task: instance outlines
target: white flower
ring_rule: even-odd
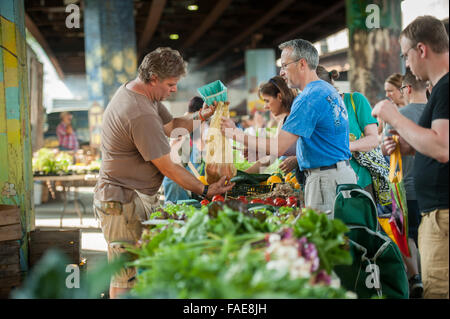
[[[278,234],[271,234],[269,237],[269,243],[272,244],[280,241],[281,240],[281,236]]]

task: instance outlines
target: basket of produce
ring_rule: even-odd
[[[227,100],[227,89],[225,85],[219,80],[216,81],[201,87],[197,90],[207,105],[211,105],[214,101],[221,102],[226,102]]]
[[[258,185],[250,184],[236,184],[232,189],[232,190],[228,192],[228,196],[232,197],[245,196],[264,194],[268,193],[272,191],[273,185],[264,185],[256,184]]]

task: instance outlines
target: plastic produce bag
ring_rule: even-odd
[[[215,112],[211,120],[206,139],[205,174],[208,185],[218,181],[222,176],[226,176],[228,180],[235,176],[237,172],[237,170],[233,162],[233,157],[234,155],[231,141],[224,136],[221,131],[221,118],[225,117],[229,118],[229,112],[227,98],[227,89],[221,81],[217,80],[198,89],[199,94],[201,95],[207,105],[211,105],[214,101],[218,102]]]
[[[237,170],[233,162],[233,150],[231,141],[222,134],[220,126],[221,124],[221,117],[229,117],[228,102],[219,102],[210,124],[206,141],[206,153],[205,164],[206,178],[208,185],[218,181],[222,176],[226,176],[228,180],[235,176],[237,172]]]

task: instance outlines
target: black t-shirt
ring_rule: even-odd
[[[441,163],[416,151],[414,166],[414,174],[415,186],[419,207],[422,212],[430,212],[436,209],[444,209],[449,208],[449,162],[445,163]],[[445,74],[432,89],[432,93],[428,102],[418,123],[421,127],[431,128],[432,121],[440,119],[449,119],[449,73]]]

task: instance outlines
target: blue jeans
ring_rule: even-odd
[[[177,184],[172,180],[165,176],[163,180],[163,184],[165,200],[166,205],[169,201],[175,204],[176,204],[178,200],[186,200],[190,199],[189,195],[188,194],[182,187]]]

